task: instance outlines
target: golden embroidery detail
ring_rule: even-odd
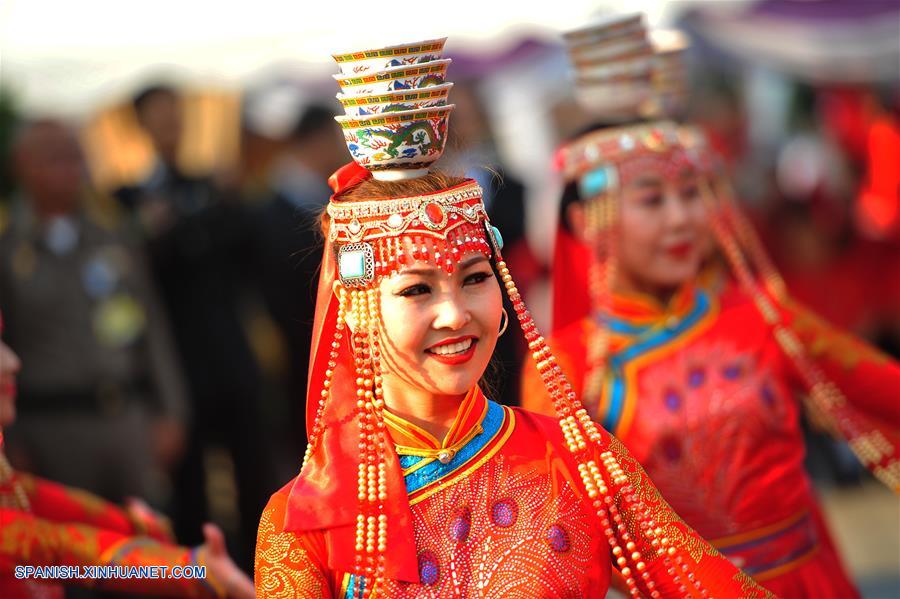
[[[810,356],[816,359],[827,359],[840,365],[846,370],[851,370],[864,361],[879,365],[889,364],[889,358],[871,347],[844,333],[832,327],[825,321],[811,312],[795,305],[796,315],[792,323],[791,327],[802,340]]]
[[[421,582],[417,584],[386,581],[385,595],[394,598],[429,596],[477,596],[487,598],[521,598],[538,596],[573,597],[592,596],[590,573],[605,546],[600,543],[601,536],[590,513],[586,512],[578,491],[566,482],[551,483],[550,476],[530,470],[514,471],[502,456],[490,461],[474,473],[413,507]]]
[[[640,465],[630,454],[618,438],[610,435],[610,450],[614,452],[629,482],[636,492],[639,499],[646,507],[650,516],[676,546],[684,550],[695,563],[699,563],[704,555],[725,559],[722,555],[690,529],[663,499]],[[652,560],[655,556],[651,549],[647,548],[646,555],[648,560]]]
[[[256,553],[255,574],[256,593],[258,598],[274,599],[279,598],[319,598],[324,596],[327,583],[323,576],[300,543],[296,535],[281,531],[281,526],[276,526],[275,522],[283,520],[283,510],[270,504],[264,511],[260,521]]]

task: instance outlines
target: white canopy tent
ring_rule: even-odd
[[[486,2],[482,0],[396,4],[343,0],[336,2],[258,0],[233,4],[218,0],[156,0],[147,3],[130,0],[79,0],[71,3],[52,0],[4,0],[0,5],[0,83],[12,91],[25,112],[50,111],[75,116],[84,115],[113,98],[128,94],[148,75],[159,71],[195,82],[240,87],[271,66],[306,64],[326,72],[335,70],[329,62],[331,52],[448,35],[451,39],[449,46],[495,52],[523,34],[553,37],[561,30],[577,26],[599,11],[644,11],[652,23],[661,21],[674,4],[653,0],[567,0],[561,3],[533,2]]]

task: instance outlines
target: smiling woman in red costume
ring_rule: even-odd
[[[588,131],[562,147],[558,164],[567,182],[554,271],[554,334],[550,343],[590,415],[624,442],[677,512],[726,556],[777,595],[785,597],[851,597],[857,595],[831,543],[805,469],[800,396],[808,392],[808,406],[836,434],[843,436],[873,473],[895,491],[899,489],[900,368],[888,358],[834,330],[791,301],[754,234],[732,202],[726,184],[712,174],[711,161],[697,132],[669,121],[640,119]],[[654,62],[639,15],[569,36],[583,98],[589,103],[611,98],[608,87],[624,90],[616,101],[600,106],[605,118],[635,119],[635,108],[660,108],[653,96]],[[596,67],[582,61],[585,54],[605,54],[605,69],[633,72],[630,88],[619,81],[591,82],[586,72]],[[538,372],[526,365],[522,407],[552,413],[552,400],[537,388]],[[709,277],[701,272],[713,236],[733,276]],[[617,54],[628,35],[641,51]],[[605,96],[591,93],[606,84]]]
[[[604,596],[613,564],[633,594],[654,597],[756,597],[764,592],[678,519],[624,447],[588,417],[537,330],[502,257],[500,234],[488,221],[477,182],[423,170],[442,152],[449,106],[393,113],[402,125],[423,132],[414,138],[398,134],[394,146],[373,141],[395,117],[340,118],[353,156],[373,172],[351,163],[332,176],[333,195],[323,219],[325,238],[308,393],[309,446],[298,476],[272,497],[261,518],[257,547],[256,582],[258,597],[587,597]],[[544,388],[552,394],[557,414],[553,419],[496,404],[478,388],[497,340],[511,320],[517,320],[530,344]],[[516,311],[511,318],[504,313],[501,300],[504,289]],[[370,59],[383,53],[375,50],[347,56]],[[409,53],[433,42],[409,45]]]

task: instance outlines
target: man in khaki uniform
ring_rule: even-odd
[[[125,240],[109,210],[104,215],[88,187],[80,148],[74,134],[60,122],[47,120],[29,124],[21,130],[14,147],[14,169],[21,193],[9,207],[0,239],[0,304],[6,323],[6,337],[25,363],[19,377],[19,421],[7,434],[11,458],[38,475],[92,491],[117,502],[130,495],[147,497],[160,488],[157,469],[177,458],[185,416],[185,392],[165,319],[158,308],[140,253]]]

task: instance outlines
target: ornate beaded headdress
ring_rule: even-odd
[[[576,185],[585,214],[587,245],[578,241],[561,227],[558,233],[554,270],[554,330],[587,316],[588,312],[603,313],[610,309],[611,292],[616,276],[616,226],[619,189],[632,177],[651,170],[669,177],[689,168],[699,175],[699,188],[707,209],[712,232],[738,283],[752,298],[786,355],[794,362],[808,390],[814,409],[829,421],[834,430],[841,433],[864,464],[893,490],[900,490],[900,459],[893,440],[866,416],[851,409],[841,392],[809,357],[794,332],[783,322],[782,311],[789,303],[784,282],[772,264],[754,230],[735,202],[732,190],[699,129],[664,120],[646,120],[650,116],[675,115],[682,109],[688,80],[683,62],[686,39],[673,31],[655,37],[655,60],[650,68],[640,70],[652,84],[648,95],[632,105],[630,117],[643,119],[636,123],[591,131],[567,143],[557,152],[557,166],[566,181]],[[632,15],[606,22],[573,39],[591,39],[596,46],[621,48],[625,42],[610,43],[628,38],[632,47],[645,32],[638,24],[640,19]],[[601,325],[588,346],[588,371],[583,400],[588,406],[599,402],[609,342],[609,331]],[[623,115],[622,107],[611,110],[609,104],[600,104],[592,112],[615,120]],[[584,71],[577,57],[588,51],[574,43],[571,34],[568,40],[575,70]],[[613,53],[606,63],[612,64],[617,59],[633,65],[634,55]],[[577,264],[584,255],[588,257],[587,265]],[[584,77],[578,77],[577,86],[584,87]],[[590,93],[578,96],[590,102]],[[586,297],[577,297],[582,289]]]
[[[326,240],[318,292],[307,400],[308,446],[301,471],[290,492],[284,524],[285,531],[322,530],[326,536],[329,569],[354,574],[354,596],[362,596],[384,588],[388,579],[419,582],[412,518],[400,464],[384,425],[382,378],[382,333],[378,282],[414,262],[428,262],[451,273],[464,255],[476,252],[492,258],[544,383],[559,415],[559,422],[590,499],[630,588],[637,593],[636,577],[649,579],[642,556],[630,541],[624,552],[609,524],[623,517],[612,505],[612,495],[634,496],[634,491],[604,443],[604,436],[580,403],[528,311],[501,253],[503,244],[499,231],[489,223],[478,186],[472,179],[434,193],[356,201],[348,191],[371,177],[371,173],[353,162],[334,174],[330,182],[335,192],[327,208]],[[656,528],[647,508],[635,500],[629,508],[629,515],[640,520],[648,545],[659,548],[669,544],[660,528]],[[375,170],[419,169],[420,163],[380,158],[377,167],[360,158],[360,163]],[[682,560],[671,547],[662,554],[670,569]],[[594,463],[592,451],[602,446],[604,466]],[[417,170],[391,177],[405,180],[422,172]],[[351,332],[347,322],[350,315],[355,324]],[[685,586],[700,584],[685,578]]]
[[[340,279],[347,288],[366,287],[378,277],[391,275],[407,264],[421,260],[433,263],[452,273],[462,254],[472,251],[489,253],[491,249],[484,234],[485,209],[482,200],[482,189],[473,181],[466,181],[456,187],[428,195],[371,201],[330,203],[327,209],[331,222],[328,240],[338,245],[338,262]]]

